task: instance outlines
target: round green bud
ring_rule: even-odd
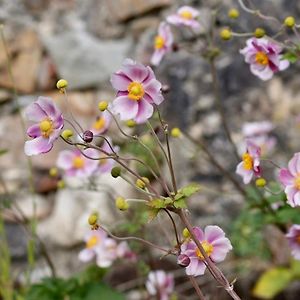
[[[98,106],[99,110],[103,112],[104,111],[106,110],[108,106],[108,102],[104,101],[100,101],[98,104]]]
[[[117,166],[115,167],[113,167],[111,171],[111,173],[112,177],[116,178],[120,176],[121,172],[121,168]]]
[[[228,13],[228,17],[233,19],[237,19],[239,16],[240,15],[238,10],[234,8],[233,8],[229,10]]]
[[[257,187],[265,187],[267,183],[265,179],[263,178],[260,178],[256,179],[255,183]]]
[[[256,28],[254,32],[254,36],[257,38],[263,38],[261,37],[265,36],[266,33],[264,29],[262,28]]]
[[[72,137],[73,135],[73,131],[69,129],[65,129],[62,133],[61,136],[66,140]]]
[[[221,30],[220,32],[220,36],[223,40],[227,40],[226,41],[231,39],[232,37],[232,33],[230,29],[226,28],[225,28]]]
[[[136,122],[133,120],[128,120],[127,122],[126,120],[126,125],[130,128],[132,128],[136,126]]]
[[[89,225],[93,226],[97,224],[98,220],[98,214],[96,213],[94,213],[90,215],[88,219],[88,221]]]
[[[289,17],[285,18],[284,23],[284,25],[290,28],[294,27],[295,25],[295,18],[291,16],[287,16]]]
[[[186,238],[190,238],[190,233],[188,229],[186,228],[184,228],[182,232],[183,237]]]
[[[63,180],[59,180],[57,183],[57,188],[61,189],[65,188],[65,181]]]
[[[56,177],[58,174],[58,169],[56,167],[52,167],[49,171],[49,175],[52,177]]]
[[[182,134],[180,129],[176,127],[172,129],[171,132],[171,136],[175,138],[177,138],[181,136],[181,134]]]
[[[56,84],[56,86],[59,90],[64,89],[68,86],[68,84],[67,80],[63,79],[60,79]]]
[[[115,201],[115,204],[118,209],[122,211],[126,211],[129,207],[129,205],[127,201],[122,197],[117,197]]]
[[[142,177],[143,180],[139,179],[136,180],[136,186],[141,189],[144,189],[146,186],[147,185],[150,183],[149,179],[146,177]]]

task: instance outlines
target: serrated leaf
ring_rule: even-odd
[[[201,188],[201,186],[200,185],[196,183],[191,183],[193,184],[190,184],[184,187],[179,190],[179,193],[186,197],[189,197],[198,192]]]
[[[273,268],[263,273],[256,283],[254,288],[253,291],[253,295],[259,298],[264,299],[271,299],[286,288],[289,284],[293,278],[293,276],[289,269],[285,268],[281,268],[279,267],[277,268]]]
[[[178,192],[174,197],[175,201],[179,200],[184,197],[186,196],[181,192]]]
[[[181,198],[181,199],[174,202],[174,207],[177,208],[185,208],[187,207],[185,201],[186,198]]]

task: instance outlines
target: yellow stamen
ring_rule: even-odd
[[[101,130],[105,125],[105,120],[102,116],[101,118],[99,118],[94,122],[93,127],[93,128],[97,130]]]
[[[129,95],[128,93],[128,98],[132,100],[139,101],[144,95],[144,89],[141,83],[137,82],[131,82],[128,86],[127,91],[128,89]]]
[[[84,166],[84,162],[83,158],[82,158],[78,156],[76,156],[73,160],[73,166],[74,168],[79,169],[83,167]]]
[[[191,12],[187,10],[185,10],[181,12],[180,15],[182,18],[189,20],[193,19],[193,16]]]
[[[154,45],[155,49],[160,49],[164,47],[165,41],[163,37],[159,35],[157,35],[154,40]]]
[[[202,243],[201,241],[201,244],[206,253],[208,257],[212,254],[213,250],[214,249],[212,244],[208,243],[207,241],[203,241]],[[196,250],[196,254],[199,259],[202,260],[204,259],[204,257],[200,251],[200,250],[198,247]]]
[[[294,180],[294,187],[299,190],[300,190],[300,174],[297,174],[296,178]]]
[[[243,160],[243,166],[245,170],[252,170],[253,168],[253,158],[251,157],[249,153],[244,153],[242,158]]]
[[[53,131],[52,121],[49,119],[47,118],[45,119],[39,123],[40,131],[41,129],[42,136],[48,138]]]
[[[265,53],[261,51],[260,51],[256,53],[255,60],[258,64],[265,65],[267,65],[269,63],[269,59],[266,53]]]
[[[86,243],[86,248],[92,248],[98,244],[99,242],[99,237],[97,236],[92,236]]]

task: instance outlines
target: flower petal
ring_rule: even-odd
[[[53,144],[48,141],[50,140],[41,136],[36,138],[25,142],[24,150],[25,154],[29,156],[36,155],[49,152],[52,149],[53,145]]]
[[[138,101],[135,101],[130,99],[126,96],[119,96],[113,101],[112,106],[114,113],[120,114],[120,119],[123,120],[127,120],[134,119],[136,116],[138,112]]]
[[[154,109],[152,105],[147,102],[146,100],[142,99],[141,99],[138,104],[138,111],[136,116],[134,119],[138,124],[145,123],[153,114]]]

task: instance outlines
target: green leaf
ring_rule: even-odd
[[[0,149],[0,156],[6,154],[8,151],[8,149]]]
[[[294,278],[299,280],[300,278],[300,261],[298,260],[292,260],[291,263],[291,272]]]
[[[289,269],[285,268],[281,268],[280,267],[276,268],[273,268],[263,273],[256,283],[254,288],[253,291],[253,295],[260,298],[265,299],[271,299],[286,288],[292,280],[293,276]]]
[[[196,193],[200,191],[201,187],[199,184],[195,183],[192,183],[188,185],[179,190],[179,193],[186,197],[189,197]]]
[[[161,209],[154,208],[150,208],[148,211],[148,222],[150,222],[154,220],[157,216],[160,210]]]
[[[185,199],[187,198],[182,198],[174,202],[174,207],[177,208],[184,208],[188,207],[186,205]]]
[[[289,205],[284,206],[286,207],[281,208],[276,211],[276,215],[275,217],[278,223],[285,224],[290,222],[294,224],[299,224],[300,222],[300,212],[298,208],[294,208],[289,206]]]
[[[93,283],[85,287],[87,292],[83,299],[86,300],[97,300],[101,299],[110,300],[125,300],[125,296],[112,289],[104,284],[94,283]]]
[[[293,51],[285,53],[282,57],[282,59],[285,59],[292,63],[294,63],[298,61],[298,56],[296,52]]]

